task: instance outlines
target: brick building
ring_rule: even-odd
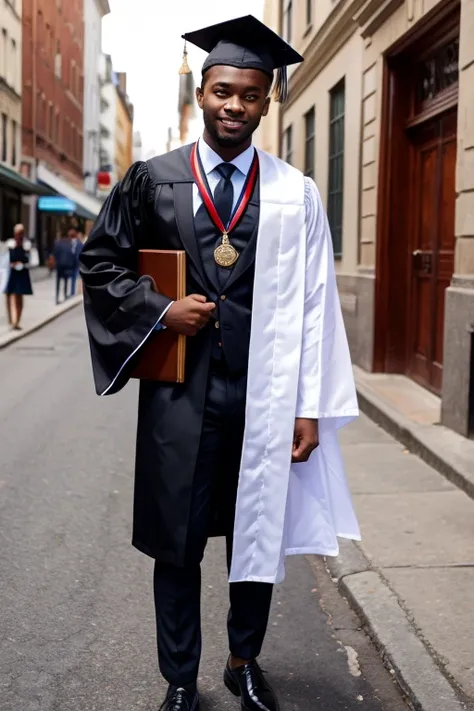
[[[64,0],[23,0],[23,156],[43,162],[54,172],[58,172],[77,187],[83,188],[83,87],[84,35],[83,0],[68,3]]]
[[[100,208],[100,202],[84,193],[83,150],[84,52],[84,1],[79,0],[23,0],[23,51],[22,170],[23,174],[47,186],[68,201],[55,201],[54,209],[32,199],[30,205],[30,233],[36,235],[41,260],[50,251],[58,234],[66,228],[66,222],[94,218]],[[75,208],[71,214],[71,201]]]

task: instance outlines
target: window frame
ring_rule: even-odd
[[[293,0],[286,0],[283,13],[283,37],[286,42],[290,44],[292,43],[293,27]]]
[[[343,230],[344,208],[344,173],[345,151],[345,121],[346,99],[346,86],[345,77],[330,90],[329,113],[328,185],[327,200],[327,215],[332,237],[335,259],[341,259],[343,255]],[[342,93],[342,112],[337,104],[341,102]]]
[[[11,162],[12,166],[15,168],[18,162],[17,159],[18,158],[17,151],[18,129],[18,125],[16,121],[12,119],[11,125],[12,127],[12,143]]]
[[[283,137],[282,156],[283,160],[290,165],[294,165],[292,164],[294,148],[293,145],[293,124],[291,124],[284,130]]]
[[[2,112],[1,117],[1,152],[0,154],[2,163],[8,163],[8,117],[6,113]]]
[[[304,115],[305,127],[305,142],[304,175],[314,180],[316,163],[315,153],[316,143],[316,109],[314,104]],[[312,132],[308,132],[309,122],[312,119]],[[310,161],[307,159],[311,157]]]

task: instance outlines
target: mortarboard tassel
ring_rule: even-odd
[[[191,70],[188,63],[187,56],[188,55],[186,42],[185,40],[183,55],[183,59],[181,67],[179,71],[179,75],[191,74]]]
[[[286,102],[288,98],[288,81],[287,68],[288,67],[284,66],[277,69],[277,76],[273,92],[275,100],[280,103]]]

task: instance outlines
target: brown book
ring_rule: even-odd
[[[186,336],[164,329],[150,337],[139,353],[139,361],[132,374],[134,378],[157,381],[183,383],[185,374],[185,358]],[[139,250],[139,259],[138,270],[141,275],[149,275],[153,280],[157,291],[174,300],[186,297],[186,255],[184,251],[164,250],[150,250]]]

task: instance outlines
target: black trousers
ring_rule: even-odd
[[[187,542],[185,567],[179,567],[156,562],[154,573],[154,590],[157,625],[157,637],[160,671],[169,684],[180,686],[192,684],[197,680],[201,651],[200,599],[201,593],[201,564],[208,538],[211,522],[213,497],[223,483],[231,501],[229,532],[227,539],[227,566],[231,563],[233,516],[241,456],[245,410],[246,378],[231,378],[223,372],[210,372],[203,428],[194,479]],[[244,659],[255,659],[260,653],[267,628],[273,585],[264,583],[245,582],[229,584],[230,608],[228,619],[228,632],[230,652],[236,657]]]

